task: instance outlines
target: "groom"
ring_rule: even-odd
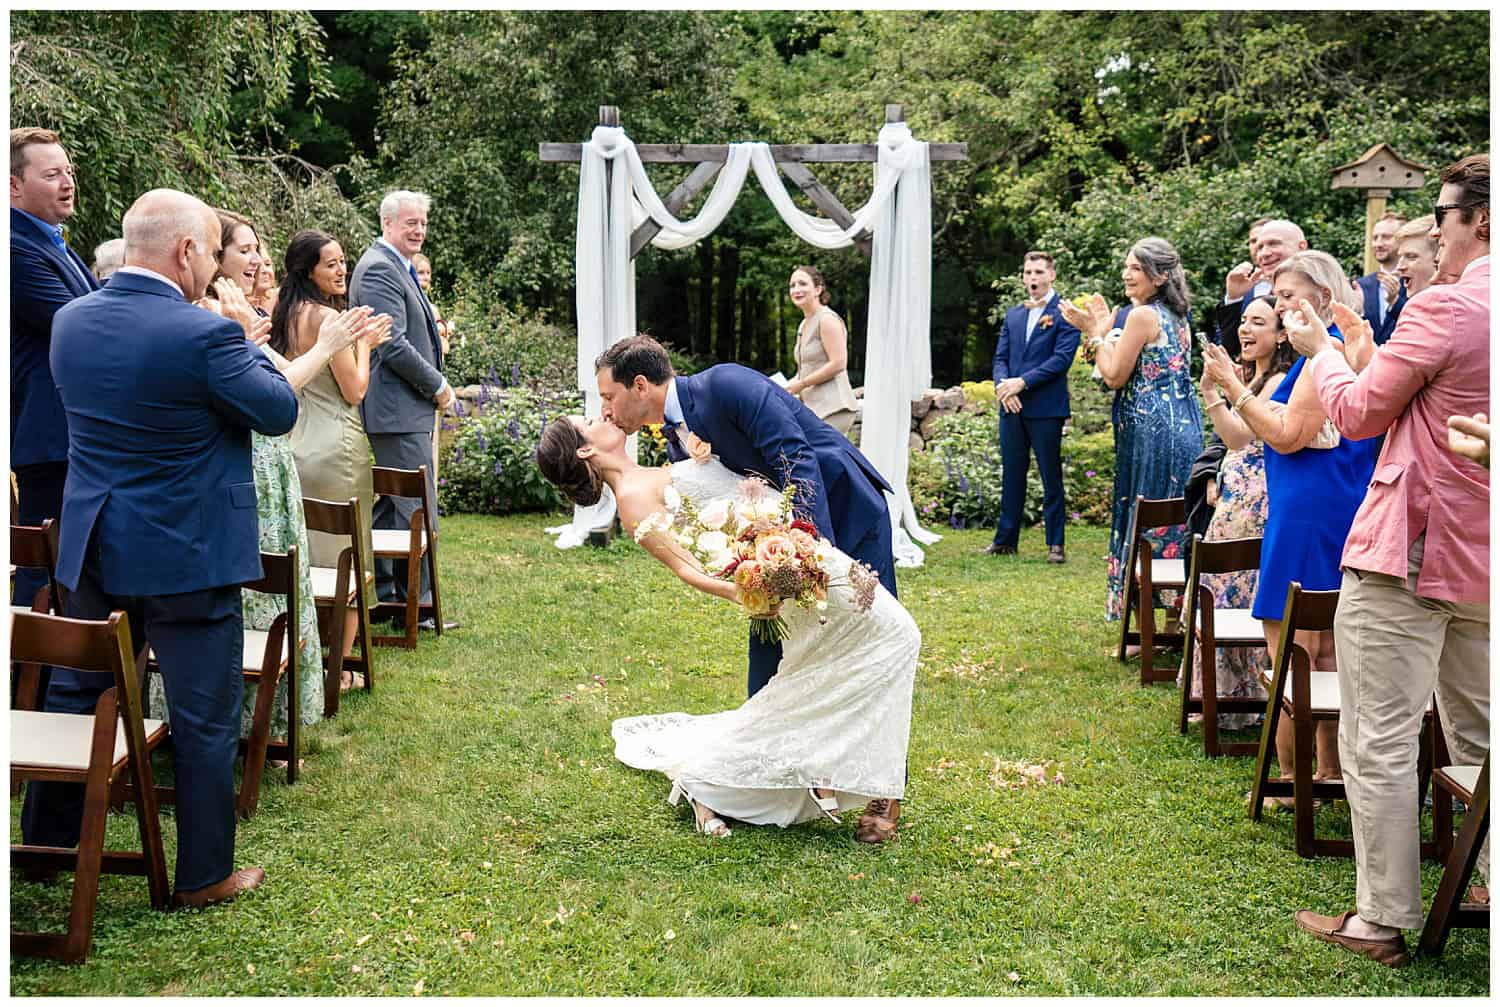
[[[796,399],[760,373],[737,364],[719,364],[693,376],[676,377],[665,349],[650,336],[638,335],[615,342],[596,360],[596,378],[603,404],[603,416],[629,435],[649,423],[661,423],[674,462],[690,457],[682,444],[689,433],[706,443],[727,468],[759,476],[781,489],[791,480],[798,484],[797,507],[835,547],[872,568],[891,595],[896,594],[890,515],[884,494],[892,490],[872,464],[843,436]],[[748,694],[753,697],[775,674],[781,658],[781,645],[764,643],[750,634]],[[859,824],[858,837],[867,842],[881,842],[894,831],[900,801],[873,801]]]

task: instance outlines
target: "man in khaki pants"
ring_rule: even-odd
[[[1489,155],[1470,155],[1445,170],[1435,211],[1439,282],[1410,299],[1387,343],[1375,349],[1370,328],[1351,313],[1336,318],[1347,339],[1341,354],[1304,301],[1305,324],[1286,322],[1295,347],[1306,355],[1321,404],[1344,437],[1365,438],[1389,431],[1370,488],[1347,538],[1335,631],[1341,696],[1339,746],[1352,820],[1357,869],[1356,909],[1332,917],[1299,910],[1295,924],[1307,933],[1394,967],[1411,961],[1401,931],[1422,926],[1417,791],[1418,738],[1423,715],[1435,690],[1450,754],[1456,764],[1478,765],[1487,754],[1489,733],[1489,494],[1486,468],[1448,450],[1448,417],[1489,413]]]

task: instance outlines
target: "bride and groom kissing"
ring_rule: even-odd
[[[920,643],[918,627],[897,600],[886,482],[850,441],[764,375],[737,364],[719,364],[693,376],[676,376],[663,346],[642,334],[612,344],[595,362],[603,416],[558,418],[542,432],[536,460],[544,476],[579,506],[593,505],[609,485],[623,525],[631,532],[666,509],[669,488],[698,508],[743,495],[746,477],[758,478],[780,489],[795,482],[798,514],[834,546],[824,566],[830,576],[826,608],[817,613],[785,605],[786,637],[772,644],[750,634],[747,702],[735,709],[699,717],[678,712],[622,718],[612,724],[616,758],[635,768],[662,772],[673,782],[669,802],[688,797],[698,832],[721,838],[731,834],[725,820],[786,826],[866,805],[855,833],[859,842],[882,843],[894,836],[905,788],[912,691]],[[642,546],[690,587],[737,604],[742,598],[734,581],[715,578],[667,532],[649,530],[637,536]],[[625,451],[625,438],[649,423],[662,423],[672,464],[663,468],[640,467]],[[868,609],[857,603],[846,575],[855,562],[871,568],[881,583]]]

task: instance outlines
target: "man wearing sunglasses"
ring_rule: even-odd
[[[1294,346],[1306,355],[1320,401],[1343,436],[1362,439],[1389,431],[1370,488],[1346,541],[1335,630],[1340,694],[1339,746],[1352,823],[1357,869],[1356,908],[1334,916],[1298,911],[1295,925],[1316,937],[1393,967],[1411,961],[1401,931],[1423,925],[1419,861],[1417,773],[1418,737],[1424,712],[1435,691],[1453,764],[1481,764],[1489,747],[1489,479],[1485,467],[1448,449],[1448,418],[1490,411],[1489,156],[1477,153],[1445,168],[1435,212],[1439,281],[1409,299],[1388,341],[1368,355],[1358,375],[1305,302],[1302,312],[1311,323],[1287,324]],[[1334,312],[1344,333],[1368,323]],[[1372,333],[1361,330],[1351,342],[1368,347]],[[1487,878],[1487,845],[1477,866]]]

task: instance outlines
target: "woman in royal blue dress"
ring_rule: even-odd
[[[1116,407],[1116,457],[1108,577],[1107,616],[1112,622],[1122,616],[1129,546],[1128,533],[1136,496],[1152,499],[1182,497],[1193,462],[1203,450],[1203,419],[1189,371],[1188,288],[1178,252],[1165,238],[1147,237],[1137,242],[1127,255],[1121,278],[1132,306],[1121,327],[1110,329],[1111,313],[1097,294],[1086,312],[1063,300],[1064,318],[1084,332],[1105,385],[1120,392]],[[1154,557],[1172,559],[1184,556],[1185,529],[1178,526],[1145,530]],[[1167,600],[1159,595],[1156,606]]]
[[[1373,474],[1379,439],[1351,440],[1340,435],[1329,422],[1311,382],[1299,382],[1306,360],[1300,357],[1268,400],[1262,401],[1247,390],[1221,348],[1208,347],[1204,366],[1243,422],[1266,444],[1265,461],[1268,505],[1258,586],[1252,610],[1255,617],[1262,620],[1269,652],[1274,655],[1279,642],[1288,586],[1295,579],[1307,590],[1338,590],[1342,580],[1340,561],[1346,537]],[[1277,268],[1272,280],[1277,310],[1284,320],[1303,298],[1314,306],[1332,336],[1343,340],[1332,320],[1332,306],[1336,300],[1359,312],[1363,304],[1336,259],[1324,252],[1309,250],[1296,253]],[[1316,738],[1317,779],[1340,777],[1336,722],[1319,723]],[[1295,641],[1306,650],[1317,670],[1336,671],[1332,633],[1298,633]],[[1286,717],[1281,719],[1276,742],[1282,775],[1291,773],[1292,733]]]

